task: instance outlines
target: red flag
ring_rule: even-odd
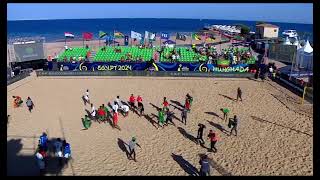
[[[85,40],[89,40],[93,39],[93,33],[88,32],[84,32],[83,35],[83,39]]]

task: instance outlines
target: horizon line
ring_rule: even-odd
[[[246,21],[250,22],[254,21],[258,22],[259,21],[263,21],[267,23],[283,23],[300,24],[304,24],[313,25],[313,21],[312,23],[302,22],[282,22],[276,21],[258,20],[247,20],[229,19],[216,19],[198,18],[173,18],[165,17],[155,18],[157,17],[151,18],[138,17],[132,18],[120,18],[114,17],[104,18],[98,17],[96,18],[73,18],[55,19],[21,19],[11,20],[7,20],[8,22],[11,21],[36,21],[53,20],[82,20],[99,19],[182,19],[199,20],[219,20],[236,21]]]

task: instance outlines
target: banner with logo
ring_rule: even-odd
[[[249,65],[247,64],[231,65],[227,67],[225,66],[219,66],[211,64],[199,63],[156,63],[144,62],[140,63],[128,62],[81,62],[83,63],[78,62],[74,63],[66,62],[59,62],[58,67],[62,66],[64,70],[92,71],[143,71],[147,70],[158,71],[186,71],[207,72],[230,73],[230,72],[235,73],[240,73],[249,72]]]

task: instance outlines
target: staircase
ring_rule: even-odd
[[[7,47],[8,51],[7,64],[8,66],[10,63],[11,62],[16,62],[17,61],[14,50],[14,46],[12,45],[8,45],[8,49]]]
[[[92,59],[93,61],[96,54],[96,51],[91,51],[91,53],[89,58],[90,62]]]

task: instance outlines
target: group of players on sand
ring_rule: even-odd
[[[144,113],[144,107],[142,98],[139,94],[136,98],[132,93],[129,99],[128,104],[120,100],[118,95],[113,103],[114,104],[108,103],[112,110],[110,111],[103,103],[97,110],[90,101],[89,95],[89,90],[87,90],[83,96],[84,104],[90,104],[91,108],[90,114],[85,116],[82,120],[83,125],[86,129],[90,128],[93,119],[99,123],[112,119],[112,127],[121,130],[118,125],[119,113],[126,117],[129,115],[129,109],[137,113],[141,117]],[[48,146],[50,142],[53,146],[55,156],[59,158],[59,165],[62,166],[64,159],[68,160],[71,156],[70,144],[63,140],[63,141],[59,138],[52,142],[48,140],[46,133],[44,133],[40,136],[38,148],[36,152],[36,157],[38,165],[40,169],[40,175],[44,175],[48,154]],[[174,113],[168,109],[170,105],[165,96],[163,99],[162,108],[157,108],[158,112],[158,125],[162,128],[170,122],[174,125],[173,121]],[[188,93],[185,98],[185,103],[181,112],[181,120],[186,126],[187,118],[187,114],[191,112],[191,108],[193,99]],[[200,175],[205,176],[210,175],[209,160],[206,154],[200,158],[200,165],[201,163]],[[129,160],[131,159],[136,160],[135,146],[142,147],[136,142],[136,137],[132,137],[128,144],[129,151],[127,154]],[[211,129],[206,137],[210,140],[210,147],[208,150],[211,152],[217,152],[215,145],[218,140],[218,134]],[[230,135],[235,131],[235,136],[237,136],[238,117],[234,114],[234,118],[229,118],[228,128],[231,128]],[[197,134],[196,143],[204,146],[205,143],[203,139],[203,132],[206,127],[205,125],[200,123]],[[18,96],[13,96],[14,100],[13,104],[15,108],[20,107],[23,102],[22,98]],[[29,111],[31,112],[34,106],[33,102],[29,96],[26,101],[26,103]],[[223,120],[227,121],[230,110],[226,108],[219,109],[223,112]],[[237,102],[239,98],[242,102],[242,92],[239,87],[237,90]],[[137,106],[135,106],[136,100],[137,102]]]
[[[139,117],[144,115],[144,106],[142,102],[142,98],[139,94],[136,99],[132,93],[129,98],[128,105],[120,100],[120,97],[118,96],[111,106],[110,102],[108,104],[112,109],[111,113],[106,106],[102,104],[97,111],[91,103],[91,118],[87,114],[83,120],[83,124],[86,130],[91,126],[91,119],[95,120],[99,122],[103,122],[108,119],[112,119],[113,128],[117,128],[120,129],[118,125],[117,126],[119,111],[125,117],[127,117],[130,109],[134,112],[138,112]],[[158,126],[163,127],[171,123],[175,125],[173,122],[174,112],[169,110],[170,105],[166,97],[163,98],[162,108],[157,107],[158,115]],[[185,103],[181,112],[181,121],[186,125],[188,113],[190,113],[193,100],[193,97],[187,94],[185,98]],[[207,149],[211,152],[217,152],[215,145],[218,140],[218,134],[211,129],[206,137],[210,140],[210,148]],[[135,152],[136,139],[137,138],[133,137],[128,144],[129,149],[128,158],[136,161]],[[203,139],[203,132],[206,127],[205,125],[200,123],[196,140],[197,144],[199,143],[203,147],[205,143]],[[231,128],[230,135],[231,135],[234,130],[237,137],[237,129],[238,119],[236,115],[234,115],[234,118],[229,118],[228,128]],[[223,113],[223,119],[227,122],[230,111],[228,108],[222,108],[221,110]],[[89,90],[87,90],[84,96],[85,104],[90,103],[89,94]],[[240,99],[242,102],[242,92],[239,87],[237,90],[237,101]],[[200,175],[205,175],[209,173],[207,172],[203,173]],[[135,104],[136,100],[138,104],[136,108]],[[206,157],[200,161],[206,161]],[[201,168],[204,169],[209,169],[207,168]],[[138,145],[140,148],[142,146]]]
[[[37,162],[40,172],[40,176],[44,175],[48,162],[50,155],[51,151],[53,153],[53,157],[59,158],[58,159],[58,166],[62,167],[71,157],[71,149],[70,144],[65,141],[67,140],[61,140],[61,138],[57,138],[53,140],[50,141],[46,133],[43,133],[40,137],[38,147],[36,151],[36,158]]]
[[[120,100],[120,96],[117,96],[115,100],[112,105],[110,102],[108,104],[111,109],[111,111],[103,104],[100,106],[98,110],[96,109],[92,103],[90,103],[89,93],[88,89],[83,97],[85,106],[87,103],[91,104],[91,111],[89,115],[85,115],[85,116],[82,120],[83,125],[85,129],[86,129],[90,128],[91,124],[91,120],[97,121],[98,123],[102,122],[106,122],[108,120],[112,119],[112,127],[120,130],[120,127],[118,126],[119,114],[120,113],[125,117],[129,116],[129,111],[130,109],[135,112],[138,110],[138,115],[140,116],[144,114],[144,106],[142,102],[143,101],[141,96],[139,94],[136,99],[132,93],[130,97],[129,98],[129,104],[126,103]],[[139,102],[138,103],[138,107],[135,106],[135,101]]]

